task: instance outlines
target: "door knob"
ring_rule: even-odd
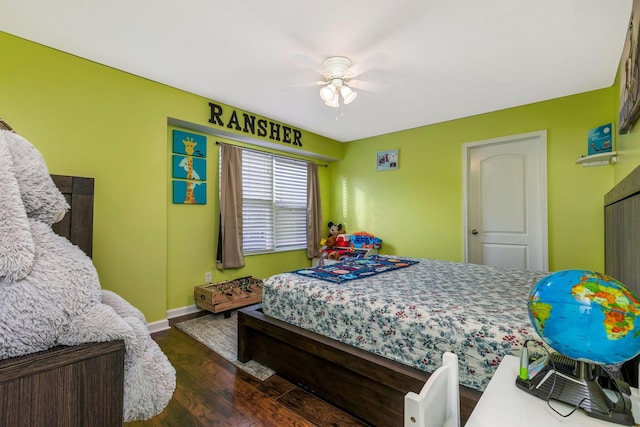
[[[478,230],[477,229],[474,229],[470,232],[474,235],[477,235],[478,234]]]

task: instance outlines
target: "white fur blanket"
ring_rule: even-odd
[[[157,344],[150,337],[143,314],[120,296],[110,291],[101,289],[98,275],[91,260],[80,248],[53,232],[51,224],[67,208],[66,201],[51,179],[39,151],[23,138],[7,131],[0,131],[0,360],[45,350],[58,345],[72,345],[121,339],[125,341],[124,394],[124,420],[130,421],[150,418],[163,410],[171,398],[175,389],[175,370]]]

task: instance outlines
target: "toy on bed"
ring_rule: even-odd
[[[328,238],[321,241],[321,255],[323,259],[337,260],[341,259],[345,253],[350,251],[348,245],[349,236],[342,224],[336,224],[332,222],[328,222],[329,234]]]
[[[84,343],[125,340],[124,387],[124,421],[130,421],[149,418],[159,413],[166,407],[175,389],[175,370],[157,344],[150,337],[143,314],[121,297],[113,292],[101,289],[97,272],[90,258],[79,248],[53,231],[51,225],[62,219],[68,208],[66,200],[52,181],[45,162],[39,151],[25,139],[12,132],[0,130],[0,360],[42,351],[60,345],[72,346]]]
[[[336,243],[339,235],[346,233],[346,229],[344,229],[342,224],[336,224],[330,221],[328,224],[329,230],[329,234],[327,238],[322,240],[321,243],[325,249],[330,249],[334,247],[338,245]]]
[[[336,248],[338,236],[346,232],[342,224],[336,224],[330,221],[328,224],[329,229],[329,233],[327,238],[321,240],[320,244],[322,245],[321,252],[322,258],[329,259],[336,259],[337,251],[333,248]]]
[[[351,236],[350,241],[350,247],[360,248],[379,249],[382,244],[382,239],[374,237],[374,235],[366,232],[356,232]]]
[[[347,234],[342,224],[336,224],[329,222],[328,224],[330,232],[328,238],[321,241],[322,246],[321,250],[322,258],[332,260],[341,260],[349,258],[353,258],[362,257],[366,252],[357,251],[354,249],[380,249],[382,240],[369,233],[362,231],[351,234]]]

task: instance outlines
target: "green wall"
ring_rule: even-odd
[[[215,203],[217,199],[217,184],[215,180],[218,174],[216,141],[231,142],[237,145],[248,145],[223,138],[208,136],[208,176],[207,205],[188,206],[168,203],[168,280],[171,285],[168,290],[168,308],[184,307],[193,304],[193,285],[204,283],[204,272],[212,272],[213,280],[217,282],[251,275],[255,277],[265,278],[278,272],[294,270],[308,266],[310,262],[306,255],[306,251],[293,251],[260,255],[245,256],[245,268],[217,271],[215,265],[218,229],[218,212]],[[321,185],[321,200],[330,200],[330,173],[328,167],[318,167],[318,173]],[[329,217],[329,202],[322,205],[324,217]],[[339,151],[342,151],[343,145],[337,142]],[[329,164],[319,160],[318,164]],[[194,257],[194,248],[198,251]],[[172,149],[168,146],[168,153]],[[172,172],[168,170],[169,177]]]
[[[103,288],[115,291],[141,310],[150,322],[165,319],[169,310],[193,304],[193,287],[203,283],[205,271],[211,271],[215,280],[250,275],[265,277],[283,270],[309,265],[304,251],[248,257],[245,269],[218,273],[214,267],[214,253],[217,222],[215,179],[209,180],[207,206],[172,205],[170,195],[170,129],[168,117],[203,126],[208,126],[210,100],[70,55],[0,32],[0,50],[4,56],[0,74],[0,116],[37,147],[45,157],[51,173],[95,177],[94,245],[93,258]],[[344,144],[304,131],[303,139],[304,149],[322,157],[341,158]],[[320,168],[323,196],[329,201],[328,168]],[[209,156],[217,157],[216,138],[208,137]],[[217,161],[208,161],[208,177],[217,177]],[[329,212],[328,201],[324,209]]]
[[[547,129],[549,234],[549,265],[551,270],[577,268],[603,269],[603,215],[602,198],[614,183],[614,166],[584,167],[575,164],[576,159],[587,152],[587,130],[616,120],[617,88],[611,88],[471,117],[347,143],[345,158],[336,167],[333,177],[333,221],[344,222],[349,230],[364,229],[383,239],[383,252],[395,254],[463,261],[462,144],[482,140]],[[375,151],[399,149],[399,170],[376,172]]]
[[[203,206],[172,205],[171,200],[169,155],[171,130],[168,117],[208,128],[208,99],[162,85],[0,32],[0,47],[4,60],[0,72],[0,115],[42,151],[52,173],[96,177],[94,261],[104,288],[114,290],[142,310],[150,322],[167,318],[167,310],[193,305],[193,287],[203,282],[205,271],[211,271],[215,281],[247,275],[262,277],[308,264],[304,251],[248,256],[245,269],[216,272],[214,259],[217,218],[215,179],[217,172],[215,137],[208,134],[208,204]],[[546,129],[548,133],[549,255],[551,269],[574,268],[603,269],[602,195],[640,163],[640,137],[636,131],[618,138],[619,163],[614,166],[584,168],[575,164],[575,159],[586,153],[586,136],[589,129],[617,119],[617,87],[342,144],[305,131],[304,150],[330,158],[345,158],[320,170],[324,219],[344,223],[350,232],[366,230],[384,239],[384,253],[462,260],[462,143]],[[375,172],[375,151],[400,149],[400,168],[396,171]]]

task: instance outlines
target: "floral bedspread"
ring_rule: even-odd
[[[532,287],[548,273],[535,272],[445,261],[414,258],[418,263],[408,267],[367,278],[341,283],[332,283],[291,273],[278,274],[264,281],[263,296],[263,311],[269,316],[428,372],[433,372],[441,364],[441,355],[445,350],[458,354],[460,370],[460,383],[482,392],[504,356],[509,354],[519,356],[523,343],[530,338],[540,341],[527,315],[527,298]]]

